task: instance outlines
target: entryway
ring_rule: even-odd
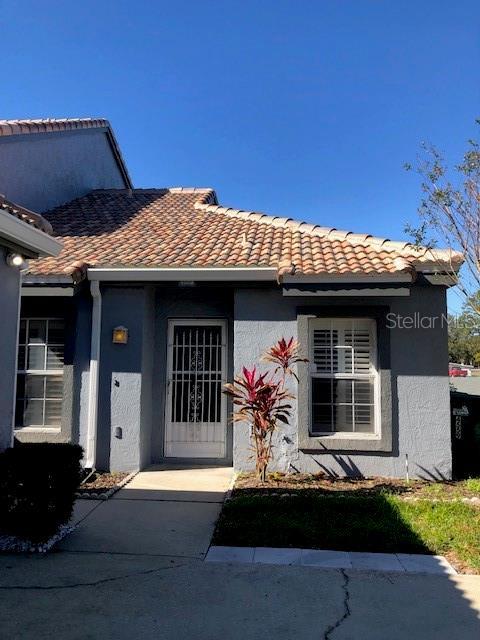
[[[59,548],[66,551],[123,554],[145,554],[155,556],[172,556],[203,559],[208,549],[214,529],[224,498],[232,480],[233,472],[232,467],[198,467],[191,469],[160,465],[147,468],[139,473],[122,489],[107,501],[77,500],[75,514],[79,527],[60,543]]]
[[[224,459],[226,454],[227,402],[222,390],[227,374],[227,321],[222,319],[172,319],[168,325],[167,386],[165,419],[164,458],[205,459]]]

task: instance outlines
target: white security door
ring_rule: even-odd
[[[226,396],[221,392],[226,379],[226,320],[170,320],[169,324],[168,337],[168,361],[167,396],[164,455],[168,457],[193,458],[223,458],[226,453]]]

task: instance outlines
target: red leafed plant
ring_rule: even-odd
[[[295,363],[307,361],[299,356],[299,346],[297,341],[291,338],[287,341],[283,337],[263,354],[262,360],[270,363],[276,366],[273,371],[261,374],[257,371],[255,366],[250,370],[243,366],[241,375],[235,376],[233,383],[229,383],[224,386],[224,392],[232,397],[236,409],[233,415],[233,420],[237,422],[248,422],[250,425],[256,460],[256,471],[258,479],[262,482],[266,481],[267,466],[272,457],[272,436],[280,423],[288,424],[292,407],[289,401],[295,397],[284,387],[288,376],[292,376],[298,379],[292,368]]]

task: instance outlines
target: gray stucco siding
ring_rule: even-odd
[[[20,274],[18,270],[7,265],[5,259],[8,252],[5,247],[0,245],[0,270],[2,318],[0,336],[0,361],[2,365],[2,381],[0,387],[0,450],[10,446],[13,441],[13,424],[14,400],[16,383],[15,376],[16,366],[20,280]]]
[[[148,350],[144,348],[144,337],[147,333],[146,326],[153,321],[150,311],[152,291],[150,287],[116,287],[102,286],[102,306],[100,368],[98,398],[96,467],[102,469],[131,471],[141,468],[145,463],[145,450],[149,445],[149,430],[144,417],[142,422],[142,407],[148,416],[146,404],[151,396],[148,391],[151,381]],[[129,331],[127,344],[113,344],[112,339],[113,328],[124,325]]]
[[[385,317],[385,311],[404,316],[417,314],[438,319],[434,328],[388,328],[389,343],[381,346],[384,352],[382,378],[382,446],[376,451],[369,451],[365,444],[340,448],[337,443],[331,448],[321,441],[317,451],[314,446],[306,447],[299,437],[310,410],[307,400],[295,383],[291,388],[299,398],[295,401],[291,424],[280,429],[275,439],[273,468],[311,472],[322,471],[330,475],[404,476],[407,455],[410,474],[425,477],[451,477],[451,467],[447,334],[447,327],[441,320],[446,311],[445,289],[439,287],[413,286],[409,297],[357,298],[330,298],[286,297],[279,291],[238,290],[235,295],[234,344],[234,367],[237,372],[242,366],[256,364],[262,352],[282,336],[301,336],[302,317],[310,310],[312,315],[349,316],[353,313],[362,314],[373,306]],[[247,425],[236,425],[234,432],[234,467],[239,470],[250,469],[254,466],[248,450],[249,434]],[[299,375],[309,376],[300,366]],[[390,431],[389,438],[383,438]]]
[[[94,189],[111,188],[125,188],[125,183],[109,143],[105,129],[29,134],[0,137],[0,192],[11,201],[37,212],[42,212],[85,194]]]
[[[193,288],[142,286],[104,286],[102,288],[102,317],[96,464],[98,468],[128,471],[142,468],[151,463],[164,461],[163,452],[167,379],[167,332],[169,319],[178,318],[226,318],[229,323],[231,336],[233,309],[233,291],[217,287]],[[231,425],[227,426],[227,456],[221,460],[198,459],[198,464],[227,463],[232,461]],[[126,345],[112,344],[112,331],[117,326],[128,327],[129,339]],[[230,339],[229,367],[228,374],[230,378],[233,370],[231,347],[234,342]]]

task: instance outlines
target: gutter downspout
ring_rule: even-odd
[[[97,428],[98,397],[100,352],[101,323],[102,299],[98,280],[89,283],[93,302],[92,309],[91,344],[89,386],[89,398],[87,422],[87,437],[85,463],[85,468],[95,469],[96,460]]]

